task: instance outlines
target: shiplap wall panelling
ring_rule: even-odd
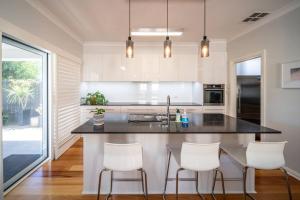
[[[65,57],[61,56],[57,56],[56,67],[57,67],[56,72],[57,72],[56,77],[56,123],[55,130],[56,128],[55,139],[55,159],[56,159],[78,139],[78,136],[71,135],[71,131],[75,128],[80,124],[80,109],[79,105],[80,95],[80,73],[81,65],[77,62]]]

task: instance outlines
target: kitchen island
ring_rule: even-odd
[[[204,143],[220,142],[227,145],[241,145],[246,146],[250,141],[254,141],[254,133],[271,134],[278,134],[282,132],[276,130],[261,126],[221,114],[188,113],[190,121],[188,127],[184,126],[180,123],[172,122],[168,125],[164,125],[158,121],[137,121],[131,120],[130,115],[126,113],[105,113],[104,125],[100,126],[94,126],[91,119],[71,132],[74,134],[82,134],[84,143],[83,158],[84,169],[83,194],[97,194],[98,175],[103,166],[103,145],[105,142],[118,143],[132,143],[137,142],[143,144],[143,157],[144,167],[148,175],[148,186],[150,194],[160,194],[163,190],[166,166],[167,162],[167,154],[166,145],[169,144],[180,147],[183,141],[191,142]],[[239,179],[242,177],[242,168],[227,156],[222,154],[221,159],[221,168],[224,172],[226,191],[228,193],[242,193],[242,185]],[[120,194],[140,194],[142,190],[139,182],[115,182],[113,193]],[[199,192],[208,193],[211,191],[212,178],[212,172],[204,172],[200,174]],[[181,193],[195,193],[195,186],[194,182],[182,182],[179,189]],[[250,170],[248,176],[248,192],[255,192],[254,170]],[[138,172],[122,173],[115,172],[113,178],[138,178]],[[109,175],[103,177],[102,193],[108,192],[109,184]],[[175,177],[177,167],[176,163],[172,157],[169,177]],[[175,193],[175,184],[170,182],[167,189],[167,193]],[[194,173],[187,172],[182,176],[189,177],[193,177]],[[220,191],[220,183],[217,181],[216,192]]]

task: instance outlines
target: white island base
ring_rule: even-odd
[[[164,186],[167,162],[167,152],[166,145],[169,144],[179,146],[185,141],[189,142],[204,143],[220,142],[227,145],[228,144],[236,145],[241,144],[245,146],[251,141],[254,141],[254,134],[129,134],[83,134],[83,162],[84,167],[83,194],[97,194],[98,179],[101,169],[103,169],[103,145],[105,142],[116,143],[133,143],[137,142],[143,144],[143,164],[148,176],[148,194],[162,194]],[[242,174],[242,167],[226,155],[222,153],[221,160],[221,168],[224,174],[225,182],[225,187],[226,193],[243,193]],[[114,182],[112,194],[142,194],[142,187],[140,182]],[[202,193],[211,193],[213,176],[212,172],[203,172],[199,173],[199,191]],[[196,193],[195,186],[195,182],[185,181],[179,182],[179,193],[191,194]],[[247,191],[250,193],[255,193],[255,173],[253,169],[249,169],[247,176]],[[108,172],[103,175],[102,181],[101,194],[105,194],[109,193],[110,175]],[[135,172],[114,172],[114,178],[140,178],[140,173]],[[175,177],[178,166],[173,158],[171,158],[169,177]],[[167,194],[175,194],[175,181],[168,182]],[[191,172],[186,171],[180,172],[180,177],[187,177],[194,178],[195,174]],[[215,193],[221,193],[221,182],[217,181]]]

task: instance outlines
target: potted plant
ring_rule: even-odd
[[[30,109],[27,108],[28,104],[33,97],[34,96],[33,85],[33,81],[31,80],[23,80],[14,79],[10,80],[10,86],[8,90],[8,96],[7,94],[9,104],[18,104],[21,110],[20,111],[19,120],[20,125],[24,125],[29,124],[30,120]]]
[[[105,105],[109,102],[108,101],[103,94],[98,91],[94,92],[96,93],[88,93],[86,99],[86,104],[89,105]]]
[[[34,127],[39,127],[41,124],[42,118],[41,120],[42,116],[42,108],[40,104],[39,107],[37,107],[34,111],[32,116],[30,120],[30,125]]]
[[[2,122],[4,126],[7,125],[8,121],[9,121],[9,117],[8,113],[3,111],[2,114]]]
[[[99,125],[97,126],[104,124],[104,116],[105,110],[101,108],[97,108],[94,110],[90,112],[94,113],[93,117],[93,121],[94,125]]]

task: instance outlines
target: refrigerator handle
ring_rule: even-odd
[[[237,99],[237,111],[240,115],[241,111],[241,93],[240,88],[238,88]]]

